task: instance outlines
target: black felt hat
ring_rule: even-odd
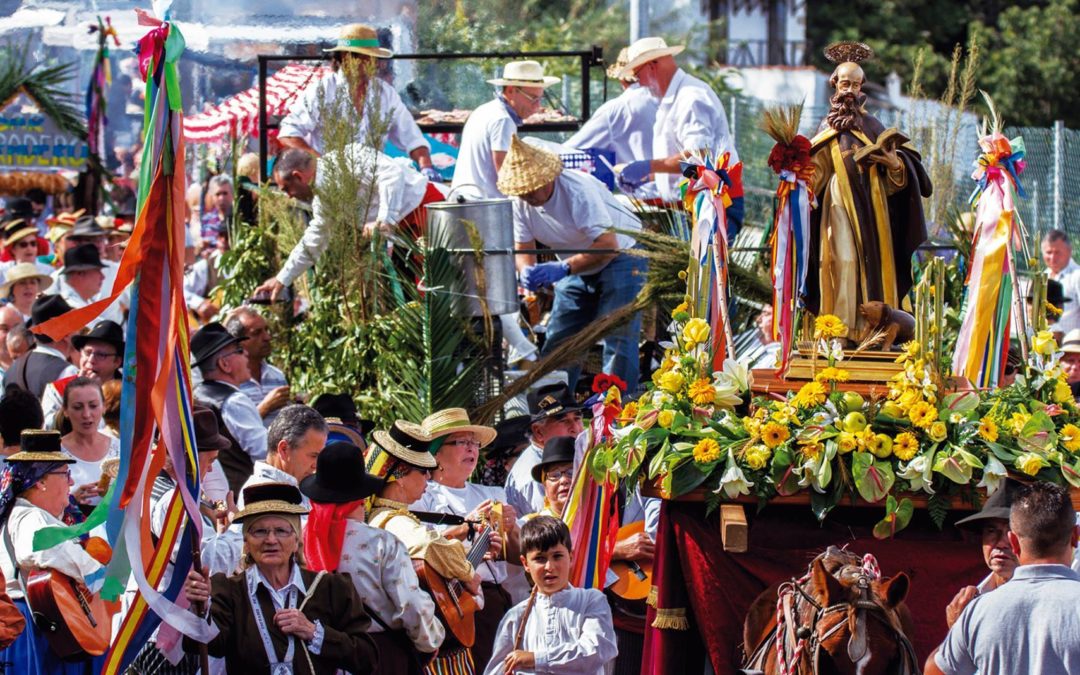
[[[30,326],[36,326],[56,317],[63,315],[72,309],[68,303],[59,295],[43,295],[34,300],[31,310]],[[54,342],[51,338],[43,334],[35,334],[35,339],[46,344]]]
[[[88,342],[95,340],[108,343],[116,347],[118,352],[122,355],[125,346],[123,330],[120,325],[113,321],[109,320],[102,320],[96,324],[90,332],[86,334],[77,335],[72,337],[72,343],[76,349],[82,350]]]
[[[211,322],[202,327],[192,336],[190,349],[193,367],[201,366],[220,351],[233,344],[239,343],[247,339],[246,337],[237,337],[230,334],[220,322]]]
[[[327,445],[318,455],[316,473],[303,479],[300,483],[300,491],[314,502],[340,504],[364,499],[377,493],[384,486],[384,481],[366,472],[363,452],[359,447],[350,443],[339,441]]]
[[[1007,478],[1004,483],[985,502],[981,510],[956,522],[957,526],[966,529],[980,529],[984,520],[999,519],[1008,520],[1010,515],[1010,509],[1012,497],[1020,484],[1016,481]]]
[[[570,390],[565,384],[557,383],[538,388],[529,392],[527,400],[532,423],[538,421],[571,412],[577,412],[583,410],[583,406],[577,402]]]
[[[505,456],[516,455],[528,441],[526,434],[530,427],[532,420],[531,415],[518,415],[502,421],[494,426],[497,433],[494,441],[488,447],[486,452],[490,455],[496,455]]]
[[[543,482],[543,470],[552,464],[573,463],[575,459],[575,438],[567,436],[550,439],[545,443],[541,460],[532,469],[532,477],[539,482]]]
[[[72,228],[68,233],[67,237],[86,238],[94,238],[107,236],[109,232],[103,228],[94,216],[87,214],[78,218]]]
[[[329,419],[335,418],[348,425],[361,426],[361,421],[358,417],[356,405],[351,396],[345,393],[322,393],[312,403],[313,409],[320,413],[324,418]],[[366,434],[370,428],[362,432]]]
[[[64,265],[60,273],[67,274],[71,272],[82,271],[96,269],[101,270],[106,266],[101,260],[99,251],[97,246],[93,244],[88,243],[76,246],[65,251],[64,256]]]
[[[230,439],[221,434],[216,415],[211,409],[203,406],[195,406],[192,411],[196,438],[196,447],[198,452],[223,451],[233,447]]]

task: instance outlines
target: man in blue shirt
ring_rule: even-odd
[[[1009,541],[1020,562],[1010,581],[990,593],[976,597],[965,609],[951,629],[942,645],[927,660],[924,672],[928,675],[970,675],[976,673],[1035,673],[1050,675],[1080,673],[1080,576],[1069,567],[1077,541],[1076,515],[1067,488],[1040,481],[1020,488],[1011,498]]]

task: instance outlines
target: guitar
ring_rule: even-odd
[[[478,610],[474,597],[467,590],[463,582],[457,579],[446,580],[422,560],[413,558],[413,564],[422,587],[426,589],[434,600],[440,616],[447,629],[465,647],[471,647],[475,642],[475,614]],[[467,559],[474,569],[481,563],[490,543],[492,529],[482,525],[476,532],[472,546],[467,555]]]
[[[648,596],[652,583],[653,561],[642,562],[618,560],[610,563],[610,570],[620,578],[608,589],[626,600],[643,600]],[[644,521],[639,521],[620,528],[617,534],[617,540],[622,541],[636,534],[644,532]]]
[[[45,633],[52,651],[62,659],[76,659],[104,654],[109,649],[111,634],[111,615],[101,597],[90,592],[84,584],[58,571],[46,569],[31,572],[26,587],[26,599],[37,627]]]

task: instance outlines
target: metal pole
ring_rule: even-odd
[[[269,147],[268,143],[266,85],[268,60],[261,54],[258,61],[259,125],[259,151],[260,183],[265,183],[269,180],[268,165],[268,153]]]
[[[737,96],[732,95],[729,100],[729,105],[731,112],[729,122],[731,141],[733,146],[737,148],[738,147],[737,138],[737,129],[738,107],[737,109],[738,100]],[[713,151],[720,151],[723,149],[717,148]]]
[[[648,15],[649,9],[648,0],[630,0],[630,34],[629,39],[631,43],[641,38],[649,36],[649,19]]]
[[[1053,228],[1061,231],[1063,223],[1063,188],[1062,184],[1063,170],[1063,151],[1064,121],[1056,120],[1053,127]]]

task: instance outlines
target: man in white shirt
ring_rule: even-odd
[[[1049,278],[1061,284],[1065,299],[1062,315],[1052,327],[1055,332],[1066,334],[1071,330],[1080,328],[1080,265],[1072,258],[1072,247],[1067,234],[1060,230],[1050,230],[1044,237],[1041,245],[1043,260],[1049,271]]]
[[[65,281],[57,293],[74,309],[81,308],[102,299],[106,265],[102,261],[97,247],[92,244],[81,244],[67,250],[64,255],[64,265],[59,272]],[[99,315],[99,320],[108,320],[122,326],[124,318],[118,303],[113,303]]]
[[[379,106],[375,118],[389,121],[388,139],[410,155],[428,180],[441,180],[431,161],[430,146],[394,87],[378,77],[374,77],[373,59],[388,59],[393,55],[391,51],[380,46],[376,30],[361,23],[343,27],[334,47],[324,50],[333,54],[334,72],[305,89],[280,124],[278,140],[284,147],[300,149],[319,155],[325,153],[322,134],[322,115],[325,110],[337,114],[359,113],[361,118],[354,142],[369,145],[375,140],[377,149],[383,147],[381,139],[369,139],[372,102]],[[320,90],[325,108],[320,110]],[[373,89],[374,100],[369,99]]]
[[[34,348],[17,358],[5,372],[3,378],[4,387],[14,384],[30,392],[40,401],[46,386],[55,380],[78,374],[78,368],[67,360],[72,347],[70,336],[54,341],[46,335],[37,334]],[[35,301],[31,310],[31,325],[35,326],[62,315],[72,309],[62,297],[55,295],[42,295]]]
[[[393,159],[364,145],[354,144],[347,149],[349,170],[353,171],[362,184],[360,191],[363,200],[370,198],[367,213],[358,216],[366,235],[370,236],[376,229],[388,234],[398,229],[422,227],[425,216],[419,210],[424,204],[441,199],[441,190],[404,162]],[[312,203],[313,215],[303,235],[276,276],[268,280],[256,289],[256,293],[268,292],[273,300],[296,279],[313,266],[328,244],[330,235],[325,208],[315,191],[325,184],[327,174],[334,170],[332,157],[315,158],[303,150],[290,149],[280,153],[274,167],[273,178],[278,187],[295,200]],[[373,180],[375,189],[367,189]]]
[[[607,76],[617,80],[624,91],[620,95],[602,104],[590,117],[575,134],[566,141],[565,145],[579,149],[599,149],[613,152],[615,164],[628,164],[638,159],[652,155],[653,128],[659,103],[646,88],[641,87],[635,76],[621,72],[627,63],[627,48],[623,48],[614,64],[607,69]],[[636,196],[643,198],[656,197],[655,186],[646,183],[634,191]]]
[[[603,184],[591,176],[577,171],[564,171],[558,156],[522,142],[515,136],[499,174],[498,188],[514,198],[514,236],[516,249],[530,250],[540,243],[554,250],[559,260],[538,264],[534,254],[517,254],[517,267],[525,287],[530,290],[554,285],[555,297],[543,353],[549,353],[597,318],[606,316],[633,302],[645,281],[646,259],[626,252],[637,244],[632,237],[615,231],[641,230],[638,217],[619,203]],[[630,393],[637,390],[639,378],[640,313],[635,313],[628,322],[603,338],[603,372],[616,375],[626,381]],[[573,390],[580,371],[578,365],[567,368],[569,389]],[[581,253],[557,253],[561,250],[577,250]]]
[[[229,313],[225,323],[226,329],[234,336],[247,338],[244,345],[248,358],[251,379],[241,385],[241,389],[255,404],[262,418],[265,426],[269,427],[282,407],[290,403],[292,399],[291,389],[284,372],[267,361],[272,352],[272,337],[266,320],[252,306],[242,306]]]
[[[639,158],[622,169],[619,180],[626,188],[636,188],[654,174],[661,198],[668,202],[679,200],[676,187],[681,178],[680,162],[691,155],[731,153],[727,165],[733,167],[739,160],[724,108],[716,94],[706,83],[679,68],[673,57],[683,50],[683,46],[668,46],[662,38],[647,37],[637,40],[628,49],[628,62],[622,73],[636,76],[642,87],[646,88],[659,102],[653,129],[652,156]],[[730,238],[737,230],[743,218],[743,202],[740,184],[727,211]]]

